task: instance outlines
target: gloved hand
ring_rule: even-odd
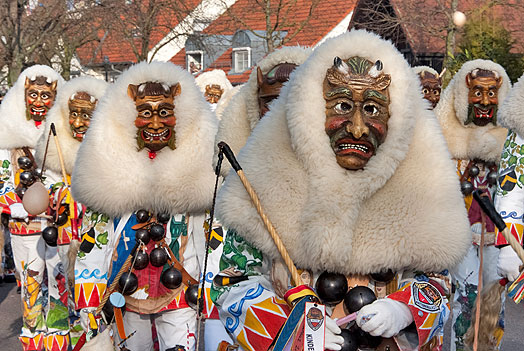
[[[342,346],[344,342],[344,338],[340,334],[341,330],[336,323],[336,321],[327,316],[326,316],[325,320],[326,324],[325,333],[325,350],[331,350],[336,351],[341,350]]]
[[[379,336],[388,338],[398,334],[401,330],[405,328],[413,322],[413,317],[407,305],[401,302],[387,298],[377,300],[372,303],[361,308],[357,314],[357,325],[364,331],[369,333],[374,336]]]
[[[84,331],[88,331],[92,328],[90,328],[90,323],[89,314],[94,314],[97,308],[93,307],[87,307],[80,310],[80,323]]]
[[[505,246],[500,249],[499,255],[497,263],[497,271],[500,276],[505,277],[510,281],[514,281],[520,275],[519,268],[521,264],[522,266],[522,262],[513,249],[509,246]]]
[[[11,213],[10,216],[14,219],[19,219],[23,220],[27,218],[28,218],[29,214],[28,213],[24,208],[22,203],[15,203],[9,206],[9,208]]]

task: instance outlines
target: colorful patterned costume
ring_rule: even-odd
[[[77,308],[83,313],[92,312],[98,306],[105,291],[127,258],[135,243],[136,212],[143,209],[155,216],[167,213],[171,217],[164,226],[166,234],[165,242],[190,276],[198,280],[205,251],[204,214],[211,205],[214,182],[212,166],[212,137],[216,132],[216,120],[190,74],[171,63],[140,63],[122,74],[100,101],[89,130],[89,137],[81,144],[72,177],[74,198],[88,207],[82,226],[83,237],[94,245],[90,252],[79,252],[75,268],[75,296]],[[126,296],[125,333],[137,332],[125,342],[130,350],[150,350],[153,346],[151,328],[154,321],[161,351],[180,345],[189,351],[195,348],[196,312],[187,305],[184,296],[186,282],[176,289],[168,289],[160,281],[161,272],[167,267],[155,267],[149,263],[143,270],[133,269],[138,278],[138,289],[132,294]],[[136,148],[139,134],[135,125],[138,112],[134,101],[128,94],[129,86],[137,87],[138,92],[144,91],[147,82],[158,82],[164,94],[178,83],[180,90],[173,100],[176,123],[173,133],[176,137],[175,148],[165,147],[158,151]],[[149,256],[157,243],[151,240],[144,249]]]
[[[439,272],[460,261],[469,243],[469,227],[461,196],[455,192],[458,183],[436,120],[420,96],[418,79],[402,56],[392,45],[373,34],[362,31],[354,31],[324,42],[293,74],[277,100],[272,103],[270,112],[261,120],[238,156],[238,160],[297,268],[311,271],[309,285],[314,286],[316,278],[324,271],[340,273],[363,285],[374,286],[367,275],[389,269],[397,273],[399,280],[380,302],[402,305],[416,326],[414,330],[397,331],[397,341],[404,350],[426,345],[438,347],[441,330],[449,314],[446,286],[438,274],[412,272]],[[221,320],[245,350],[261,350],[269,347],[290,313],[290,308],[283,295],[289,288],[289,276],[276,248],[240,181],[235,175],[230,175],[218,194],[217,218],[232,231],[226,236],[220,276],[248,278],[238,283],[213,286],[212,297],[218,307]],[[358,56],[383,63],[375,65],[392,78],[389,88],[390,112],[387,136],[363,169],[352,171],[341,167],[335,158],[326,133],[326,102],[323,91],[323,82],[334,61],[350,60]],[[438,194],[427,189],[439,188]],[[348,90],[340,88],[339,92],[346,94]]]
[[[10,218],[9,225],[15,265],[21,279],[21,295],[23,307],[23,325],[20,339],[24,349],[28,351],[39,350],[59,351],[67,350],[69,343],[69,331],[65,271],[59,260],[56,248],[47,246],[41,237],[41,231],[49,224],[46,218],[30,216],[28,221]],[[42,124],[26,117],[25,85],[26,78],[33,79],[37,76],[47,77],[48,82],[57,81],[57,89],[61,89],[62,79],[57,72],[46,66],[36,65],[23,71],[4,99],[0,108],[0,148],[2,152],[1,161],[3,165],[8,165],[4,172],[10,173],[10,180],[4,184],[3,194],[0,198],[0,205],[5,208],[17,203],[21,205],[21,199],[13,190],[19,183],[18,157],[23,156],[22,147],[34,148],[44,129]],[[51,171],[46,171],[44,184],[48,187],[60,178]],[[43,294],[42,283],[47,274],[47,293]]]
[[[99,100],[102,96],[107,86],[107,82],[91,77],[79,77],[66,82],[58,93],[53,107],[46,118],[45,129],[36,146],[35,158],[38,164],[42,164],[44,159],[46,168],[62,176],[59,181],[51,185],[50,193],[52,212],[56,218],[61,213],[67,214],[67,220],[61,225],[57,226],[58,231],[57,246],[59,258],[66,274],[69,316],[73,320],[78,321],[75,311],[74,293],[74,262],[70,262],[70,257],[75,257],[80,243],[79,232],[85,207],[73,199],[70,193],[70,187],[64,184],[61,164],[55,142],[51,140],[47,143],[51,123],[54,124],[63,159],[68,185],[72,184],[70,178],[80,142],[73,137],[69,120],[70,116],[69,102],[78,92],[84,92],[88,94],[94,99]],[[83,331],[77,322],[71,325],[73,331],[70,335],[72,347],[78,338]],[[47,148],[47,155],[44,154]]]
[[[498,92],[498,101],[502,103],[510,88],[510,81],[503,68],[494,62],[483,60],[473,60],[465,63],[456,74],[443,93],[435,112],[441,124],[451,155],[457,165],[457,171],[462,187],[472,185],[464,199],[471,227],[471,246],[461,263],[451,271],[455,288],[455,297],[453,303],[453,318],[451,350],[465,350],[464,335],[471,324],[472,316],[472,309],[476,300],[480,259],[480,241],[484,230],[483,264],[483,281],[485,286],[499,279],[496,270],[496,262],[498,255],[498,251],[494,245],[495,241],[495,231],[494,224],[482,212],[477,202],[473,200],[471,193],[474,189],[486,190],[490,197],[494,194],[498,162],[507,130],[497,125],[496,119],[484,126],[478,126],[474,123],[467,123],[469,105],[468,100],[469,89],[466,82],[466,77],[472,72],[479,69],[495,72],[503,80]],[[503,329],[503,320],[500,325]]]

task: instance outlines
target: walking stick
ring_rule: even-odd
[[[225,142],[221,141],[217,146],[221,149],[240,179],[263,222],[274,242],[285,263],[291,274],[293,280],[296,286],[303,285],[303,282],[298,271],[275,228],[265,213],[262,207],[259,199],[255,191],[247,179],[243,171],[229,146]]]

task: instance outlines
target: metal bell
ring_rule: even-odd
[[[467,181],[462,181],[461,184],[461,191],[465,197],[466,196],[469,195],[473,192],[474,188],[473,184],[471,182]]]
[[[149,259],[151,264],[156,267],[160,267],[166,264],[168,259],[168,255],[165,250],[164,248],[157,247],[150,252]]]
[[[480,169],[475,165],[473,165],[473,166],[469,168],[469,176],[471,177],[475,177],[479,175],[480,171]]]
[[[391,281],[395,276],[395,274],[391,269],[387,269],[389,270],[378,272],[380,273],[374,273],[370,274],[371,278],[376,281],[379,282],[387,283]]]
[[[123,273],[118,282],[120,289],[122,289],[122,294],[125,295],[130,295],[134,293],[137,289],[138,287],[138,279],[136,275],[134,273],[130,272],[126,272],[124,273]]]
[[[182,282],[182,276],[181,272],[177,269],[173,267],[170,267],[162,273],[161,277],[161,281],[164,286],[170,289],[174,289],[179,288]]]
[[[140,223],[144,223],[148,221],[151,217],[150,213],[148,211],[144,210],[140,210],[136,212],[136,217],[138,222]]]
[[[27,186],[31,185],[36,179],[33,173],[29,171],[25,171],[21,173],[20,174],[20,183],[21,183]]]
[[[171,217],[169,213],[161,213],[157,215],[157,218],[160,223],[164,223],[164,224],[168,222]]]
[[[496,171],[490,171],[487,176],[487,180],[489,184],[494,185],[497,183],[497,177],[498,175]]]
[[[344,342],[341,346],[341,351],[357,351],[359,346],[357,334],[347,329],[342,329],[340,335],[344,338]]]
[[[143,229],[138,229],[135,233],[135,238],[137,242],[141,240],[144,244],[148,244],[150,240],[149,231],[146,229],[141,228]]]
[[[318,278],[316,282],[315,287],[317,293],[320,299],[324,304],[331,305],[336,305],[342,301],[348,290],[348,286],[346,277],[342,274],[337,273],[323,272]]]
[[[67,213],[65,211],[61,213],[56,217],[56,219],[54,223],[58,226],[62,226],[67,223],[69,217]]]
[[[25,186],[20,186],[15,189],[15,193],[21,198],[23,198],[27,189]]]
[[[150,238],[154,241],[159,241],[163,239],[164,237],[165,231],[163,225],[156,223],[149,228],[149,232]]]
[[[30,170],[33,166],[33,164],[30,158],[26,156],[22,156],[17,159],[18,166],[22,169],[25,170]]]
[[[58,229],[54,226],[48,226],[42,230],[42,237],[46,244],[53,247],[57,246],[58,233]]]
[[[353,313],[359,311],[362,307],[371,303],[377,299],[373,291],[365,286],[356,286],[348,291],[348,292],[344,298],[344,305],[348,313]]]
[[[186,289],[185,294],[185,299],[189,306],[194,309],[196,310],[197,306],[198,298],[199,285],[197,284],[192,284]]]
[[[147,267],[149,263],[149,257],[147,253],[143,251],[138,251],[136,254],[134,261],[134,269],[139,270],[141,270]]]

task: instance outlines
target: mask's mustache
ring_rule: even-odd
[[[373,147],[373,154],[375,154],[378,147],[380,145],[379,140],[375,132],[372,128],[369,128],[369,134],[358,139],[353,136],[352,133],[346,131],[345,124],[344,127],[340,128],[337,132],[330,137],[330,142],[333,149],[337,148],[336,142],[343,138],[348,138],[352,139],[356,141],[359,140],[364,141],[364,140],[371,143]]]

